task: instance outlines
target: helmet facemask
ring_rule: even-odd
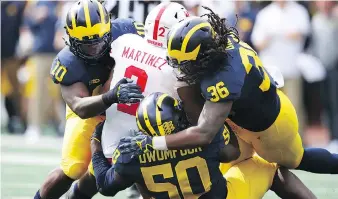
[[[112,41],[111,34],[112,33],[108,32],[101,38],[93,39],[85,41],[81,41],[75,38],[73,38],[69,37],[71,51],[77,56],[85,60],[91,61],[92,60],[96,60],[96,61],[100,59],[106,54],[110,51],[110,45]]]

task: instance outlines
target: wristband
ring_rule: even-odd
[[[168,150],[166,142],[165,136],[156,136],[158,137],[153,137],[152,144],[153,144],[153,148],[156,150]]]
[[[111,94],[109,90],[108,92],[107,92],[103,94],[102,95],[102,99],[103,103],[107,106],[111,106],[112,104],[117,103],[117,101]]]

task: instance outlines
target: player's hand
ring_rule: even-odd
[[[104,121],[100,123],[96,126],[96,127],[94,132],[91,137],[91,140],[95,140],[99,142],[101,142],[102,132],[105,121]]]
[[[120,138],[119,149],[121,153],[122,154],[132,153],[132,156],[137,156],[141,154],[153,151],[153,145],[152,140],[153,140],[151,136],[144,135],[143,133],[139,133],[132,137],[131,136],[127,137]]]
[[[141,88],[130,79],[128,78],[122,78],[114,87],[114,88],[110,90],[106,93],[102,95],[102,100],[103,100],[105,104],[110,105],[114,103],[120,103],[124,104],[129,103],[137,103],[141,101],[144,97],[142,94]]]

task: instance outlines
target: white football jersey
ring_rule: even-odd
[[[171,67],[167,64],[166,57],[166,50],[149,44],[146,40],[139,36],[134,34],[125,34],[112,43],[111,57],[115,59],[116,64],[114,70],[110,88],[112,89],[119,80],[124,77],[130,78],[137,82],[145,96],[146,96],[154,92],[161,92],[166,93],[176,98],[178,98],[175,87],[176,78]],[[128,105],[124,104],[113,104],[106,112],[106,121],[103,128],[102,139],[102,145],[104,153],[107,158],[111,158],[114,151],[118,144],[121,137],[127,136],[131,135],[129,130],[137,130],[135,114],[139,104],[140,103]]]

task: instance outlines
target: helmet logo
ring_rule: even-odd
[[[169,122],[164,122],[163,125],[162,124],[165,134],[165,135],[169,135],[170,134],[175,130],[175,126],[173,125],[172,121],[167,121]]]

